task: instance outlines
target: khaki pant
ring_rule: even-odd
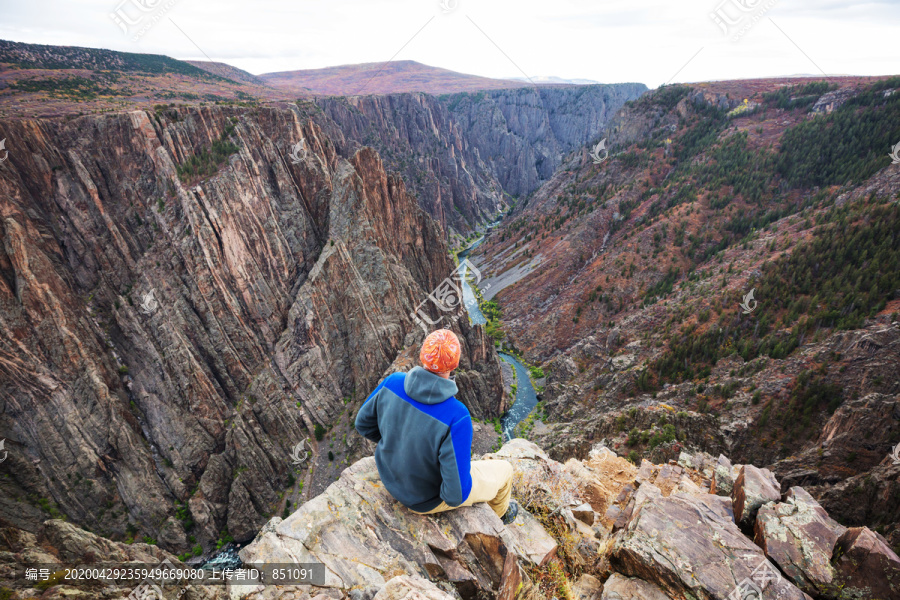
[[[433,514],[471,505],[481,502],[487,502],[493,511],[501,517],[505,514],[509,506],[512,489],[512,482],[513,468],[509,462],[502,460],[477,460],[471,462],[472,489],[467,499],[458,507],[452,507],[442,501],[438,506],[431,510],[420,514]]]

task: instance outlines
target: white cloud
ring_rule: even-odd
[[[178,0],[168,14],[203,52],[165,18],[137,43],[131,42],[108,17],[121,0],[0,0],[0,38],[26,42],[76,45],[165,54],[184,59],[204,59],[204,54],[256,73],[388,60],[403,47],[397,58],[492,77],[512,77],[524,74],[587,78],[605,82],[640,81],[652,87],[669,80],[681,69],[674,81],[690,81],[818,73],[815,63],[829,74],[894,74],[900,72],[900,59],[896,50],[896,33],[900,28],[900,8],[896,2],[781,0],[737,42],[726,39],[709,16],[723,0],[613,0],[601,2],[594,0],[458,0],[458,7],[447,15],[441,13],[438,0],[304,0],[298,1]],[[725,0],[753,5],[764,0]],[[125,0],[152,3],[158,0]],[[683,66],[702,47],[703,51]]]

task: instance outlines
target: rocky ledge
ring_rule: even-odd
[[[325,563],[324,586],[271,586],[246,590],[248,599],[329,597],[359,600],[406,598],[563,598],[576,600],[779,598],[884,599],[900,597],[900,560],[880,535],[866,528],[845,528],[833,520],[802,487],[791,487],[784,495],[771,472],[748,465],[733,465],[724,457],[683,453],[678,461],[658,466],[644,460],[639,468],[601,445],[594,448],[586,460],[553,461],[535,444],[517,438],[484,459],[508,460],[515,467],[514,496],[526,510],[508,527],[484,504],[430,517],[415,515],[396,502],[382,486],[372,457],[362,459],[344,471],[339,480],[284,520],[275,517],[240,554],[245,563]]]
[[[801,487],[792,487],[783,494],[772,472],[749,465],[733,465],[723,456],[681,453],[679,460],[657,465],[645,460],[638,467],[599,444],[582,460],[553,461],[536,444],[517,438],[483,459],[508,460],[514,467],[514,496],[525,510],[507,527],[484,503],[434,516],[418,516],[397,503],[382,486],[372,456],[347,467],[336,482],[285,519],[273,518],[239,554],[245,564],[323,563],[325,575],[319,585],[259,586],[247,583],[225,587],[191,585],[176,593],[178,598],[249,600],[532,600],[555,598],[566,600],[802,600],[886,600],[900,598],[900,560],[879,534],[866,528],[846,528],[838,523]],[[113,543],[62,521],[47,521],[39,537],[8,526],[0,532],[0,584],[6,598],[125,598],[128,588],[83,589],[61,582],[27,589],[10,579],[14,565],[55,564],[57,569],[106,557],[113,560],[151,562],[167,559],[177,565],[177,558],[149,545]]]

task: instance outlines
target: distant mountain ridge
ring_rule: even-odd
[[[23,43],[0,39],[0,63],[10,64],[25,69],[81,69],[110,70],[159,74],[173,73],[188,75],[209,75],[206,71],[194,65],[164,55],[122,52],[105,49]]]
[[[37,44],[0,40],[0,65],[7,65],[13,69],[0,79],[0,83],[14,83],[19,79],[36,75],[43,79],[48,74],[41,71],[63,71],[52,75],[52,79],[64,79],[79,70],[95,72],[88,78],[95,80],[105,71],[134,73],[155,78],[124,90],[106,87],[99,89],[115,90],[112,96],[131,97],[131,101],[141,103],[150,98],[212,101],[231,100],[247,101],[252,97],[281,101],[292,97],[374,95],[401,93],[425,93],[433,95],[551,86],[593,85],[598,83],[587,79],[566,79],[553,76],[546,77],[499,79],[462,73],[409,60],[342,65],[324,68],[275,72],[256,75],[223,62],[176,59],[165,55],[124,52],[109,49]],[[15,108],[14,112],[23,116],[58,116],[57,106],[30,104],[31,109]],[[249,86],[253,89],[206,90],[199,95],[186,78],[199,78],[204,85],[229,87],[233,84]],[[74,84],[97,88],[88,82],[64,82],[66,88]],[[109,110],[113,105],[101,101],[102,109]],[[91,100],[104,94],[88,94]],[[49,89],[45,83],[39,90]]]
[[[411,92],[422,92],[436,95],[440,94],[486,90],[518,88],[530,85],[530,83],[512,80],[496,79],[461,73],[412,61],[394,61],[386,63],[367,63],[335,66],[326,68],[265,73],[259,76],[263,81],[277,88],[303,94],[332,95],[365,95]]]
[[[226,78],[236,82],[262,86],[268,86],[268,84],[260,77],[226,63],[214,61],[199,61],[187,60],[182,62],[184,62],[209,72]]]
[[[155,110],[162,104],[180,104],[274,102],[293,102],[296,97],[261,83],[251,74],[222,63],[178,60],[165,55],[122,52],[105,49],[33,44],[0,40],[0,118],[71,118],[84,114],[96,114],[126,110]]]

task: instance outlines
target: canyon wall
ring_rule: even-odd
[[[328,117],[317,119],[343,153],[348,153],[364,144],[376,148],[390,167],[400,172],[418,197],[420,205],[448,231],[466,234],[507,207],[507,195],[527,195],[551,176],[560,165],[564,155],[594,140],[619,108],[627,101],[638,97],[648,89],[642,84],[601,85],[511,89],[439,96],[417,93],[354,97],[328,97],[316,99],[315,109],[307,107],[309,114]]]
[[[385,96],[333,97],[317,99],[317,105],[332,124],[323,124],[342,152],[351,152],[363,144],[376,148],[390,167],[402,174],[417,196],[420,205],[448,232],[453,231],[466,235],[479,224],[488,221],[507,206],[500,185],[493,176],[469,138],[463,135],[447,109],[436,97],[425,94],[394,94]]]
[[[352,419],[359,405],[400,353],[416,345],[424,334],[409,314],[453,268],[442,232],[370,147],[343,155],[322,129],[297,110],[202,107],[119,113],[62,120],[19,120],[0,123],[0,134],[14,150],[0,169],[0,430],[8,454],[0,481],[0,519],[32,531],[47,517],[63,515],[108,537],[151,538],[177,552],[232,536],[239,541],[252,538],[294,484],[291,448],[318,429],[328,443],[331,429]],[[492,344],[462,317],[455,326],[464,342],[467,401],[476,417],[497,416],[502,408],[499,368]],[[290,146],[303,137],[309,152],[297,163],[289,158]]]
[[[846,526],[876,526],[896,547],[900,540],[893,456],[900,440],[900,380],[895,376],[900,359],[900,285],[880,278],[896,274],[900,176],[887,155],[865,168],[856,167],[848,184],[842,171],[825,184],[784,178],[785,166],[799,163],[814,145],[797,141],[803,132],[818,131],[826,148],[852,137],[832,126],[836,122],[876,122],[898,109],[897,98],[865,80],[816,83],[821,91],[840,83],[844,94],[860,94],[859,102],[836,109],[829,119],[811,110],[819,93],[790,109],[783,109],[775,94],[792,91],[779,80],[736,81],[663,87],[623,107],[608,123],[609,157],[596,165],[586,152],[570,154],[562,168],[513,212],[471,255],[502,315],[506,343],[546,373],[536,419],[520,428],[558,458],[581,457],[597,442],[639,461],[642,456],[661,463],[676,457],[682,448],[698,449],[769,468],[790,485],[803,485]],[[870,152],[868,138],[855,151],[829,157],[828,164],[839,165]],[[855,320],[828,320],[825,316],[855,313]],[[749,108],[734,112],[745,97]]]
[[[647,86],[637,83],[556,87],[525,88],[452,95],[445,98],[449,111],[507,193],[517,196],[529,194],[552,176],[561,165],[565,155],[580,147],[595,141],[625,102],[636,99],[647,91]]]

